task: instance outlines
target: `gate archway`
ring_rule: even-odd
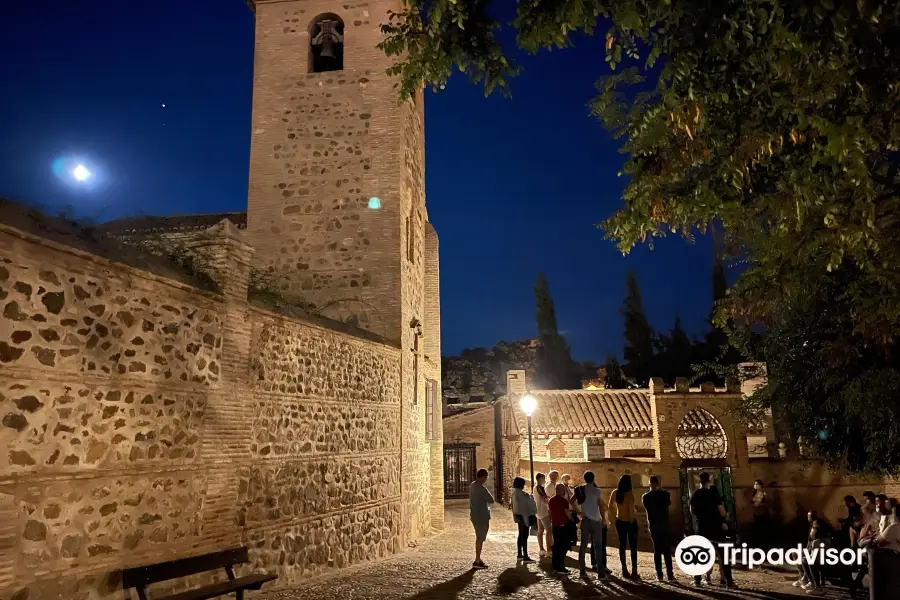
[[[704,471],[710,474],[713,486],[718,490],[728,514],[728,521],[733,525],[735,521],[735,504],[731,470],[726,461],[729,450],[728,436],[718,419],[704,408],[695,407],[684,415],[678,427],[675,440],[676,449],[683,462],[679,473],[685,533],[690,534],[695,530],[690,508],[691,495],[699,485],[699,474]]]

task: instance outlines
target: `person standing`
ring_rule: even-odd
[[[560,480],[565,487],[567,501],[570,503],[570,519],[567,525],[566,532],[566,537],[569,550],[576,550],[577,538],[577,528],[578,518],[575,506],[574,497],[574,490],[571,485],[571,476],[568,474],[563,474]]]
[[[875,546],[889,549],[900,553],[900,505],[893,505],[893,521],[877,537],[874,542]]]
[[[520,477],[516,477],[513,482],[512,505],[512,509],[514,520],[518,526],[517,549],[517,559],[526,562],[533,562],[528,554],[527,545],[531,524],[536,521],[536,507],[534,499],[524,491],[526,481]]]
[[[878,534],[884,533],[887,528],[894,523],[894,520],[892,506],[892,501],[886,494],[878,494],[876,497],[876,504],[879,517]]]
[[[853,532],[856,524],[861,521],[861,507],[853,495],[848,495],[844,497],[844,504],[847,509],[848,513],[847,517],[839,520],[841,534],[840,543],[842,547],[854,547],[854,539]]]
[[[877,503],[876,494],[872,491],[868,490],[863,493],[863,503],[861,510],[863,517],[864,525],[867,525],[871,523],[875,526],[879,525],[880,518],[877,509]]]
[[[560,475],[558,471],[554,469],[548,473],[548,477],[549,481],[546,490],[549,497],[553,497],[556,492],[557,486],[559,483]]]
[[[717,546],[717,555],[716,559],[719,564],[722,575],[722,584],[729,588],[734,587],[731,567],[724,562],[718,543],[724,541],[727,524],[726,520],[727,514],[724,504],[716,488],[712,487],[710,474],[703,471],[700,475],[701,487],[693,492],[690,502],[690,509],[696,520],[696,534],[705,537]],[[702,580],[701,576],[695,576],[694,585],[699,586]]]
[[[476,539],[475,546],[475,560],[472,568],[481,569],[487,568],[481,557],[483,545],[489,531],[491,514],[491,506],[494,502],[494,498],[490,492],[484,485],[488,477],[488,471],[482,468],[477,471],[475,481],[471,483],[469,496],[470,508],[470,519],[474,527]]]
[[[539,548],[539,556],[543,558],[547,556],[548,552],[551,548],[552,528],[549,512],[549,497],[545,489],[546,475],[539,472],[536,476],[535,494],[534,499],[536,503],[536,513],[538,524],[537,533]],[[545,548],[545,539],[546,541],[546,551]]]
[[[817,549],[821,553],[831,546],[832,531],[831,526],[814,511],[810,511],[808,515],[809,531],[806,549],[811,552]],[[808,562],[804,556],[801,562],[800,569],[803,575],[794,585],[801,587],[811,595],[822,595],[825,584],[824,575],[822,571],[822,566]]]
[[[619,540],[619,553],[623,578],[640,579],[637,568],[637,537],[638,531],[631,476],[626,474],[620,477],[616,490],[611,493],[609,503],[609,521],[615,524]],[[630,574],[626,565],[626,549],[630,545],[632,570]]]
[[[606,578],[606,554],[607,512],[602,499],[602,493],[595,483],[595,476],[593,472],[587,470],[583,475],[585,484],[576,490],[575,497],[581,508],[581,539],[579,549],[579,564],[581,576],[586,578],[586,563],[585,558],[587,544],[591,543],[592,567],[599,579]]]
[[[752,499],[754,529],[757,539],[757,543],[760,548],[767,551],[770,545],[770,523],[771,509],[769,497],[766,491],[762,480],[757,479],[754,483],[754,493]]]
[[[567,498],[564,484],[558,484],[555,495],[548,502],[553,531],[552,562],[552,567],[557,573],[568,574],[569,570],[565,567],[565,559],[568,549],[568,541],[566,537],[566,527],[571,517],[570,512],[570,504]]]
[[[669,509],[671,505],[671,500],[669,492],[661,488],[660,478],[655,475],[650,477],[649,490],[642,497],[642,503],[645,509],[654,552],[654,563],[658,580],[663,582],[662,562],[664,558],[666,568],[666,577],[669,582],[675,582],[671,550],[671,533],[669,519]]]

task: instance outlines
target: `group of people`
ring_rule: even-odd
[[[848,511],[847,517],[840,519],[838,527],[834,527],[815,511],[810,511],[807,516],[809,527],[806,543],[809,549],[820,548],[883,548],[900,552],[900,502],[883,494],[866,491],[863,495],[863,504],[859,504],[853,495],[844,496],[844,504]],[[812,595],[824,595],[825,574],[820,566],[805,563],[801,564],[801,576],[793,585],[802,588]],[[865,563],[853,568],[846,570],[841,575],[849,584],[851,595],[855,595],[868,571],[868,567]]]
[[[592,471],[584,472],[584,486],[571,487],[571,477],[554,470],[547,475],[538,472],[533,493],[525,492],[526,481],[519,476],[513,481],[512,514],[518,527],[517,559],[523,562],[533,562],[527,549],[531,527],[536,527],[540,558],[550,556],[552,568],[561,575],[570,573],[565,563],[567,554],[577,548],[579,569],[582,577],[587,577],[587,555],[591,556],[591,569],[600,580],[613,573],[607,567],[606,546],[608,526],[613,525],[618,535],[622,578],[639,580],[637,556],[638,523],[631,475],[623,475],[605,503]],[[657,577],[661,581],[674,581],[671,551],[671,532],[669,524],[669,509],[671,502],[669,492],[661,488],[659,478],[654,476],[650,478],[649,490],[641,497],[647,516],[649,530],[654,547],[654,559]],[[486,470],[480,468],[470,490],[470,514],[476,535],[476,554],[473,568],[487,568],[480,555],[489,529],[490,506],[495,499],[484,486],[488,474]],[[630,569],[625,561],[630,549]],[[666,567],[665,578],[662,569],[663,561]]]
[[[586,556],[591,556],[591,569],[600,580],[613,573],[607,567],[606,546],[608,526],[614,526],[617,534],[622,578],[639,580],[637,561],[638,524],[631,475],[623,475],[605,503],[592,471],[584,472],[584,485],[572,488],[570,476],[554,470],[547,475],[538,472],[532,494],[525,491],[526,480],[518,476],[513,482],[512,513],[518,527],[517,560],[533,563],[528,550],[528,540],[532,527],[536,528],[540,557],[551,557],[552,568],[558,573],[567,574],[566,557],[570,551],[578,550],[578,564],[582,578],[587,576]],[[860,505],[852,495],[844,498],[847,514],[836,528],[814,510],[808,513],[807,548],[883,548],[900,552],[900,500],[866,490]],[[649,479],[649,488],[641,497],[652,545],[657,580],[674,582],[670,520],[671,494],[662,488],[658,475]],[[715,543],[734,541],[725,505],[708,472],[699,475],[700,487],[691,494],[690,507],[695,533]],[[491,505],[495,499],[484,486],[489,472],[480,468],[470,490],[470,514],[476,535],[476,555],[473,568],[487,568],[480,556],[489,529]],[[813,595],[823,595],[824,577],[821,566],[804,562],[800,565],[801,577],[793,584]],[[771,527],[771,506],[762,481],[756,480],[752,501],[756,529]],[[847,579],[852,595],[859,589],[868,567],[864,564],[841,574]],[[723,587],[734,587],[731,569],[719,552],[716,558]],[[702,585],[702,577],[695,576],[694,585]],[[626,562],[629,549],[631,570]]]

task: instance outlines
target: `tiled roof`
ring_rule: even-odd
[[[118,219],[105,223],[99,227],[102,231],[115,235],[149,235],[161,233],[189,232],[208,229],[225,219],[229,220],[240,229],[246,228],[247,212],[227,212],[225,213],[210,213],[187,215],[157,216],[146,216]]]
[[[651,433],[652,425],[649,390],[602,390],[596,391],[576,390],[535,391],[531,392],[537,401],[537,407],[532,420],[532,432],[539,435],[552,434]],[[517,402],[512,402],[517,422],[521,423],[520,428],[524,431],[525,418]]]
[[[532,418],[532,432],[537,435],[553,435],[574,434],[578,435],[615,434],[652,434],[652,424],[649,389],[635,390],[570,390],[532,391],[538,406]],[[699,407],[687,413],[679,427],[679,435],[709,435],[720,431],[720,423],[707,411]],[[526,418],[515,400],[511,405],[519,431],[524,433],[526,426]],[[760,431],[764,429],[765,421],[761,418],[747,425],[747,431]]]

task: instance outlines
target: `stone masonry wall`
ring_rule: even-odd
[[[426,223],[425,235],[424,282],[424,348],[426,377],[436,384],[436,394],[433,421],[435,428],[429,444],[430,462],[429,468],[431,497],[431,526],[437,528],[443,528],[444,515],[443,429],[441,420],[442,408],[442,365],[440,347],[440,296],[439,273],[439,241],[436,231],[430,223]]]
[[[122,598],[119,569],[242,545],[251,547],[252,569],[280,574],[276,585],[287,585],[309,575],[397,552],[408,538],[429,532],[427,521],[413,533],[411,520],[402,518],[402,385],[400,349],[250,308],[245,300],[252,252],[235,228],[225,225],[196,242],[196,251],[206,256],[223,294],[211,294],[0,226],[0,407],[2,411],[0,476],[0,597],[20,600]],[[419,476],[425,487],[409,494],[424,503],[426,520],[432,494],[427,477]],[[186,589],[187,581],[177,581],[157,591]],[[427,451],[417,464],[430,465]]]
[[[400,547],[400,379],[398,350],[258,311],[250,312],[251,327],[253,420],[250,426],[250,465],[240,473],[239,522],[245,529],[245,543],[258,549],[253,564],[280,574],[279,584],[289,584],[329,567],[341,567],[394,552]]]
[[[224,323],[222,298],[3,227],[0,231],[0,414],[0,506],[5,518],[0,519],[0,598],[17,591],[20,598],[62,597],[83,599],[116,590],[116,567],[157,560],[174,552],[238,542],[230,524],[207,524],[208,510],[216,506],[217,494],[209,485],[217,470],[204,467],[204,436],[222,384]]]

